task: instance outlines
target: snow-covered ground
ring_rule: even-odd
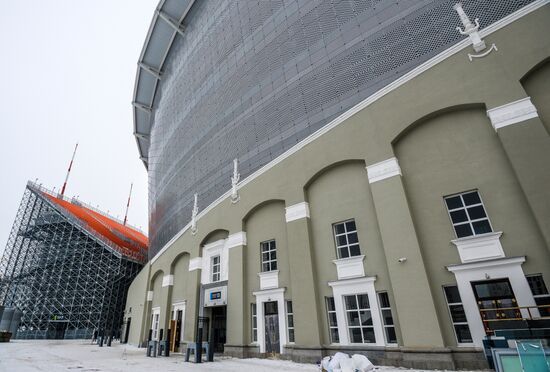
[[[16,340],[9,343],[0,343],[0,372],[34,372],[38,371],[55,372],[60,371],[83,372],[127,372],[212,371],[259,372],[292,371],[318,371],[318,367],[312,364],[301,364],[288,361],[259,359],[216,358],[215,362],[199,364],[185,363],[181,354],[173,354],[168,358],[163,357],[149,358],[145,356],[145,349],[139,349],[135,347],[114,342],[112,347],[100,347],[81,340],[74,341],[42,340]],[[379,372],[413,372],[408,369],[387,367],[380,367]]]

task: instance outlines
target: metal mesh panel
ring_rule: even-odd
[[[199,193],[199,210],[204,208],[229,189],[233,158],[239,158],[242,178],[250,174],[373,93],[463,38],[454,28],[462,24],[452,6],[456,1],[439,0],[397,1],[366,0],[234,1],[208,0],[195,3],[187,17],[185,37],[177,37],[168,57],[153,117],[149,156],[150,258],[190,220],[193,193]],[[479,17],[482,28],[527,5],[533,0],[463,0],[465,10],[472,18]]]
[[[114,251],[101,240],[79,226],[62,213],[43,195],[32,187],[28,185],[22,200],[3,256],[0,262],[0,304],[21,309],[23,314],[16,338],[47,338],[55,328],[55,323],[66,322],[65,338],[90,338],[96,329],[100,334],[114,334],[120,329],[127,291],[131,282],[142,267],[142,263],[128,259]]]

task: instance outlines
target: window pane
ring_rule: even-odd
[[[492,230],[488,220],[483,220],[481,221],[474,222],[472,223],[475,233],[478,234],[482,234],[492,232]]]
[[[346,228],[348,232],[351,231],[355,231],[356,229],[355,221],[353,220],[346,222]]]
[[[351,257],[355,256],[359,256],[361,254],[359,245],[353,245],[349,247]]]
[[[391,325],[395,324],[393,322],[392,314],[390,309],[385,309],[387,310],[382,310],[382,314],[383,322],[384,325]]]
[[[264,262],[269,260],[269,253],[262,253],[262,261],[264,261]]]
[[[334,298],[332,297],[327,297],[326,299],[327,303],[327,307],[329,311],[334,311],[335,309]]]
[[[347,245],[346,235],[336,236],[337,245],[339,246],[343,246]]]
[[[257,319],[255,316],[253,319],[253,328],[257,328]]]
[[[347,310],[357,309],[357,305],[355,296],[344,296],[345,303],[346,309]]]
[[[257,341],[257,330],[253,330],[253,341]]]
[[[269,263],[264,263],[262,266],[262,270],[263,272],[270,271],[270,268]]]
[[[462,196],[466,205],[479,204],[481,203],[478,192],[476,191],[470,193],[464,194]]]
[[[389,308],[390,306],[388,293],[386,292],[381,292],[377,295],[379,295],[380,305],[381,308]]]
[[[367,294],[360,294],[362,295],[358,295],[359,307],[361,309],[370,309],[368,296]]]
[[[332,313],[332,312],[328,314],[329,324],[332,327],[336,327],[337,325],[337,318],[336,313]]]
[[[470,207],[472,208],[467,208],[468,214],[471,220],[483,218],[487,217],[486,216],[486,214],[484,210],[483,206],[479,205],[480,206]]]
[[[331,335],[331,341],[334,343],[339,343],[339,338],[338,329],[333,328],[332,327],[330,331]]]
[[[268,254],[270,254],[270,259],[272,260],[276,260],[277,256],[276,258],[276,251],[274,251],[276,250],[272,251]]]
[[[362,326],[368,326],[373,325],[373,322],[370,310],[363,310],[365,311],[360,311],[360,322]]]
[[[467,322],[463,306],[461,305],[450,305],[449,308],[451,313],[451,317],[454,323],[455,322]]]
[[[287,301],[287,313],[293,313],[292,302],[293,301]]]
[[[269,247],[268,243],[264,242],[265,243],[261,243],[261,248],[262,252],[264,252],[269,250]]]
[[[348,242],[349,244],[353,244],[358,243],[358,237],[356,232],[354,232],[347,235],[348,237]]]
[[[345,232],[344,225],[345,224],[337,224],[335,225],[334,226],[336,235],[337,234],[343,234]]]
[[[269,242],[270,246],[271,251],[272,250],[276,249],[276,244],[275,240],[273,240]]]
[[[387,341],[389,343],[397,343],[397,341],[395,329],[394,327],[387,327],[385,329]]]
[[[548,291],[546,286],[542,277],[542,275],[534,275],[526,277],[531,290],[533,295],[543,295],[548,294]]]
[[[272,270],[277,270],[277,263],[278,262],[275,261],[271,262],[271,270],[274,271]]]
[[[460,196],[456,196],[454,197],[446,198],[445,201],[449,210],[455,209],[458,208],[463,207],[463,205]]]
[[[365,343],[374,343],[376,342],[375,338],[374,329],[372,328],[363,328],[363,332],[364,340]]]
[[[445,286],[444,289],[448,304],[449,303],[460,303],[461,299],[457,286]]]
[[[351,328],[350,331],[350,338],[352,343],[363,343],[362,337],[361,330],[360,328]]]
[[[295,342],[294,335],[294,329],[290,329],[288,330],[289,334],[289,342]]]
[[[288,315],[288,327],[293,328],[294,326],[293,319],[293,315]]]
[[[342,248],[339,248],[338,250],[339,254],[339,258],[345,258],[349,257],[348,248],[346,247]]]
[[[461,325],[455,325],[455,329],[457,337],[459,343],[472,343],[472,339],[468,326],[465,324]]]
[[[349,311],[351,312],[347,312],[348,324],[348,326],[358,326],[360,325],[359,320],[359,313],[356,311]]]
[[[465,210],[461,209],[462,210],[458,210],[450,212],[451,219],[454,224],[467,221],[468,219]]]
[[[470,224],[466,223],[468,224],[456,225],[454,227],[455,231],[458,238],[474,235],[471,229]]]

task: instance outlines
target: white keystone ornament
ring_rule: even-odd
[[[198,195],[196,192],[194,195],[194,205],[192,211],[191,227],[191,231],[192,235],[195,235],[197,231],[197,224],[198,204]]]
[[[231,201],[233,204],[237,203],[240,199],[240,197],[238,193],[237,185],[240,179],[240,175],[238,172],[238,159],[234,159],[233,162],[233,175],[231,178],[232,189],[231,194]]]

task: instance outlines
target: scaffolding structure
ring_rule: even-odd
[[[138,231],[99,211],[78,201],[54,193],[30,181],[26,188],[0,264],[0,305],[21,309],[23,315],[16,337],[21,339],[54,338],[74,339],[91,337],[95,334],[106,337],[116,337],[120,331],[128,287],[147,259],[146,237]],[[90,218],[84,220],[74,211],[79,211]]]

